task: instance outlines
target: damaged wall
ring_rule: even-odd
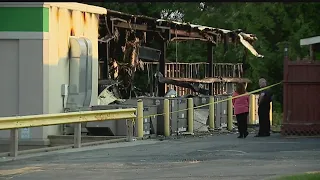
[[[213,90],[212,95],[224,95],[234,91],[233,86],[236,82],[241,82],[248,83],[251,81],[243,77],[243,63],[213,63],[213,73],[211,77],[207,74],[210,64],[205,62],[195,63],[179,63],[168,62],[165,66],[166,73],[165,77],[171,80],[183,82],[195,83],[199,83],[203,85],[205,89],[209,89],[209,85],[213,86]],[[148,75],[148,85],[151,86],[150,88],[151,95],[154,91],[154,79],[153,75],[158,68],[158,62],[144,62],[144,69]],[[166,84],[166,93],[171,89],[173,89],[181,96],[189,94],[196,94],[192,89],[183,87],[179,87],[175,85],[171,84]]]
[[[61,92],[61,84],[69,84],[69,36],[85,37],[91,40],[92,44],[92,58],[93,62],[92,65],[93,71],[92,77],[93,97],[91,101],[94,106],[97,102],[98,74],[98,18],[98,14],[80,11],[78,7],[78,3],[74,4],[74,7],[66,7],[60,3],[56,4],[49,4],[50,27],[49,32],[51,37],[47,46],[49,54],[47,61],[44,61],[44,76],[47,80],[44,89],[44,94],[47,98],[44,103],[46,112],[49,113],[63,112]],[[56,133],[48,131],[51,135]]]
[[[93,76],[92,74],[93,82],[93,96],[97,98],[98,64],[98,14],[89,13],[76,10],[70,10],[63,7],[59,7],[51,6],[50,9],[50,35],[55,38],[50,39],[49,45],[50,49],[49,54],[50,54],[48,63],[50,68],[49,71],[49,81],[51,81],[50,85],[50,89],[55,87],[55,95],[50,94],[49,97],[50,97],[49,101],[52,102],[56,101],[55,104],[59,103],[55,100],[57,97],[61,98],[60,93],[60,86],[64,83],[68,83],[69,77],[69,67],[68,63],[69,49],[69,37],[72,36],[81,37],[85,37],[91,40],[92,44],[93,66]],[[51,105],[50,103],[49,111],[61,111],[63,107],[59,107],[56,105]],[[96,99],[94,97],[92,101],[95,105]],[[57,72],[58,69],[61,73]],[[54,77],[58,76],[59,78]]]

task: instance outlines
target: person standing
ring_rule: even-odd
[[[258,103],[258,107],[259,125],[259,131],[257,135],[254,137],[263,137],[270,136],[270,103],[272,100],[272,93],[268,90],[262,90],[259,96]],[[260,88],[263,88],[267,86],[267,82],[264,78],[260,78],[262,79],[259,79],[259,84]]]
[[[249,95],[245,95],[240,97],[236,97],[237,96],[241,95],[246,93],[246,88],[244,84],[242,83],[238,83],[236,87],[236,91],[233,93],[233,97],[235,97],[232,101],[234,108],[234,113],[236,116],[237,123],[238,127],[238,131],[240,135],[239,134],[238,138],[246,138],[248,135],[247,126],[249,107]]]

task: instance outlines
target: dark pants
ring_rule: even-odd
[[[238,130],[240,134],[240,136],[243,136],[248,133],[247,130],[247,124],[248,116],[248,112],[244,113],[238,114],[236,116],[238,126]]]
[[[269,136],[270,134],[270,115],[268,110],[258,110],[259,122],[259,131],[258,135],[261,136]]]

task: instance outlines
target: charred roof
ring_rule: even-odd
[[[167,40],[171,41],[178,40],[193,40],[197,39],[211,42],[215,44],[222,43],[237,43],[239,42],[247,48],[251,53],[257,57],[264,57],[256,51],[252,45],[258,38],[253,34],[244,32],[240,29],[230,30],[188,23],[184,23],[155,18],[141,15],[133,15],[125,13],[107,9],[107,15],[101,15],[100,23],[101,27],[106,25],[106,19],[112,20],[113,25],[118,28],[123,28],[143,31],[148,32],[148,31],[162,33],[168,31],[169,35]]]

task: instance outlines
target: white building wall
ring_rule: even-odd
[[[0,98],[2,101],[0,109],[0,116],[5,117],[5,116],[20,115],[43,114],[43,93],[42,89],[43,85],[42,76],[42,59],[43,53],[42,49],[43,45],[42,34],[44,33],[39,33],[39,39],[19,39],[23,32],[11,32],[16,34],[17,39],[4,39],[0,40],[0,52],[1,56],[0,77],[1,86],[0,87]],[[43,133],[42,128],[31,128],[29,136],[32,140],[43,139]],[[0,135],[1,139],[5,139],[9,137],[9,131],[0,131]]]

